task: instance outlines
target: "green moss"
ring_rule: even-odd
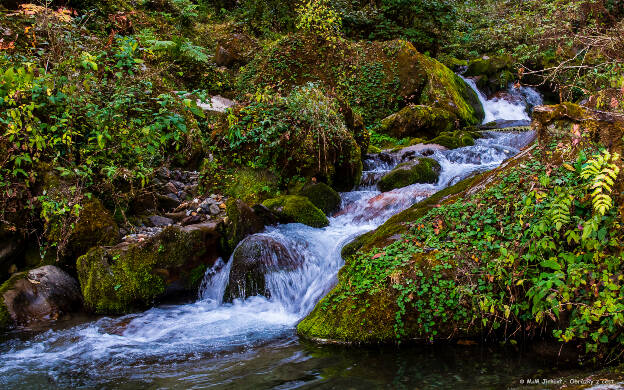
[[[367,153],[370,154],[376,154],[381,153],[382,150],[378,147],[373,145],[369,145]]]
[[[435,138],[427,142],[429,144],[437,144],[445,147],[449,149],[455,149],[461,147],[474,145],[473,133],[459,130],[454,132],[445,132],[441,134]]]
[[[324,213],[319,209],[306,197],[293,195],[286,195],[267,200],[262,204],[268,208],[284,223],[295,222],[318,228],[327,226],[330,223]]]
[[[458,76],[448,68],[436,61],[422,55],[421,63],[426,72],[429,77],[427,85],[423,90],[419,100],[421,104],[429,105],[446,110],[453,113],[458,118],[460,126],[480,124],[485,116],[485,113],[476,93]]]
[[[487,58],[482,58],[471,60],[465,73],[466,76],[478,76],[483,75],[490,76],[494,76],[502,71],[510,69],[513,64],[513,59],[509,56],[495,56]]]
[[[298,195],[305,196],[317,207],[326,214],[333,213],[339,209],[341,202],[341,198],[339,194],[325,183],[316,183],[305,187],[300,191]]]
[[[93,312],[105,314],[120,314],[147,307],[165,292],[167,286],[177,281],[188,288],[196,287],[200,266],[207,264],[211,259],[210,247],[212,231],[199,229],[189,231],[173,227],[165,229],[157,236],[142,244],[133,244],[106,249],[101,247],[92,249],[85,255],[80,257],[77,262],[78,275],[85,303],[85,307]]]
[[[421,158],[416,162],[409,162],[400,164],[389,173],[382,177],[378,184],[379,190],[383,192],[389,191],[393,189],[400,188],[417,183],[434,183],[438,180],[441,167],[436,160],[429,158]]]
[[[227,196],[243,200],[246,204],[255,204],[260,202],[265,199],[272,197],[279,193],[276,176],[266,169],[239,168],[234,171],[224,182],[224,192]]]

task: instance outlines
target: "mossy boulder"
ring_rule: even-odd
[[[314,184],[310,184],[304,187],[298,194],[299,195],[307,197],[312,203],[327,215],[337,211],[340,207],[341,203],[341,195],[325,183],[316,183]]]
[[[373,255],[367,259],[363,257],[351,258],[339,273],[338,286],[320,301],[309,315],[304,318],[297,326],[297,333],[304,338],[319,342],[361,344],[395,343],[399,340],[405,340],[425,342],[430,340],[424,331],[433,324],[423,324],[416,310],[406,312],[401,318],[401,330],[403,337],[397,338],[397,314],[401,309],[398,303],[401,292],[391,286],[397,282],[397,273],[402,278],[418,278],[419,273],[428,273],[433,271],[439,263],[433,253],[414,256],[406,265],[395,270],[395,276],[389,275],[375,292],[342,296],[343,286],[353,283],[350,277],[364,267]],[[436,339],[473,338],[480,335],[481,326],[468,319],[436,323]],[[441,288],[422,290],[419,299],[434,302]],[[448,308],[444,313],[440,312],[440,318],[444,315],[452,316],[452,308]],[[453,278],[454,271],[450,269],[445,275],[449,280]]]
[[[251,296],[261,295],[270,298],[271,292],[266,282],[266,274],[273,272],[296,269],[301,266],[301,257],[271,236],[260,234],[246,237],[235,250],[230,261],[233,262],[230,270],[229,279],[224,295],[224,301],[229,302],[237,298],[244,299]]]
[[[513,72],[513,60],[511,56],[507,55],[500,56],[484,57],[470,61],[467,69],[464,75],[471,77],[477,77],[477,86],[488,94],[492,94],[507,88],[508,84],[514,80],[515,76]]]
[[[446,132],[454,129],[456,125],[457,119],[453,113],[444,109],[431,107],[422,105],[410,105],[405,107],[398,112],[387,117],[382,120],[378,132],[385,134],[398,139],[409,137],[416,137],[429,139],[435,137],[442,132]]]
[[[25,272],[15,274],[0,287],[0,329],[11,327],[17,325],[27,326],[51,322],[69,314],[82,311],[82,298],[78,282],[68,274],[57,267],[51,265],[47,265]]]
[[[297,195],[284,195],[279,197],[267,200],[262,204],[277,216],[282,223],[300,223],[317,228],[321,228],[330,224],[325,214],[318,208],[306,197]]]
[[[390,172],[382,177],[377,185],[380,191],[385,192],[393,189],[400,188],[417,183],[437,183],[441,169],[440,165],[436,160],[429,158],[419,158],[419,159],[406,162],[398,165]]]
[[[453,132],[443,132],[436,137],[427,142],[427,144],[435,144],[443,146],[449,149],[454,149],[467,146],[471,146],[475,144],[474,138],[478,137],[478,134],[473,132],[461,130],[458,130]]]
[[[335,90],[345,97],[352,108],[363,115],[364,121],[369,124],[381,119],[395,112],[407,103],[425,105],[449,111],[459,120],[460,126],[480,123],[485,115],[476,94],[462,79],[441,63],[418,52],[411,43],[401,40],[374,42],[340,40],[336,42],[318,42],[303,34],[291,34],[266,47],[239,75],[239,88],[252,94],[259,87],[265,86],[287,91],[298,85],[303,85],[311,81],[320,83],[329,90]]]
[[[78,275],[85,302],[85,307],[90,311],[103,314],[121,314],[148,307],[158,299],[168,295],[191,294],[195,293],[205,269],[213,264],[219,256],[219,235],[216,222],[180,227],[167,227],[159,234],[141,243],[124,243],[111,248],[101,247],[94,248],[77,260]]]

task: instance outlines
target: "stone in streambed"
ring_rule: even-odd
[[[318,183],[305,186],[298,194],[306,197],[317,207],[327,215],[337,211],[339,209],[341,202],[341,198],[338,192],[337,192],[325,183]]]
[[[168,296],[195,293],[207,267],[211,266],[221,254],[219,250],[220,234],[217,229],[217,223],[204,223],[182,227],[174,226],[167,227],[155,236],[147,237],[144,241],[135,243],[123,243],[111,248],[105,247],[95,247],[77,260],[78,275],[85,302],[85,307],[90,311],[103,314],[123,314],[150,306],[158,299]]]
[[[47,265],[32,270],[14,275],[0,287],[0,329],[18,325],[34,325],[55,320],[67,314],[82,310],[82,298],[77,281],[68,274],[56,266]]]
[[[380,191],[384,192],[403,187],[417,183],[437,183],[441,169],[440,165],[436,160],[429,158],[421,158],[400,164],[382,178],[378,183],[378,187]]]
[[[329,225],[329,221],[323,212],[318,208],[307,198],[303,196],[293,195],[284,195],[279,197],[267,200],[262,204],[278,217],[279,221],[283,223],[300,223],[317,228],[321,228]]]
[[[224,297],[225,302],[238,298],[246,298],[251,296],[262,295],[269,298],[271,294],[266,283],[266,273],[284,270],[292,270],[301,266],[302,262],[301,258],[294,253],[283,244],[272,237],[260,234],[246,237],[238,246],[234,252],[231,261],[233,261]]]

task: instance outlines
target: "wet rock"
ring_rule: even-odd
[[[265,226],[277,224],[279,222],[277,217],[265,206],[261,204],[257,204],[252,207],[254,212],[263,222]]]
[[[171,225],[175,222],[172,219],[158,215],[153,215],[148,218],[148,220],[152,226],[166,226]]]
[[[150,306],[159,298],[189,294],[195,294],[206,268],[213,265],[217,258],[221,256],[219,249],[220,234],[217,229],[217,222],[190,225],[184,227],[169,226],[156,235],[145,237],[143,241],[123,243],[111,248],[103,247],[94,248],[77,260],[78,275],[86,307],[89,311],[105,314],[121,314]]]
[[[437,183],[441,168],[438,162],[430,158],[421,158],[400,164],[389,173],[382,177],[378,184],[379,190],[383,192],[417,183]]]
[[[335,212],[339,209],[341,202],[341,197],[336,191],[324,183],[318,183],[305,186],[299,194],[306,197],[317,207],[327,215],[328,214]]]
[[[306,197],[293,195],[284,195],[279,197],[267,200],[262,204],[266,207],[274,214],[275,214],[282,223],[291,223],[293,222],[305,224],[312,227],[320,228],[329,225],[329,221],[323,212],[319,209]]]
[[[225,301],[259,295],[270,297],[271,293],[266,283],[266,273],[284,270],[292,270],[301,266],[302,262],[301,258],[283,244],[279,242],[273,237],[260,234],[247,237],[240,243],[234,252],[232,258],[233,263],[230,271],[229,280],[224,297]]]
[[[82,310],[82,298],[79,286],[76,280],[56,266],[47,265],[32,270],[14,275],[0,287],[0,328],[16,325],[33,325],[58,319],[64,315]]]

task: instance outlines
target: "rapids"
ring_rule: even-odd
[[[104,383],[124,384],[127,379],[164,378],[177,375],[178,366],[187,366],[193,362],[215,366],[206,370],[214,375],[221,359],[228,361],[235,355],[243,361],[268,345],[279,349],[282,341],[292,348],[299,343],[294,335],[294,327],[336,283],[336,274],[343,264],[340,249],[353,238],[378,226],[394,214],[473,173],[491,169],[515,154],[533,139],[533,133],[509,133],[494,131],[486,133],[472,146],[449,151],[436,148],[420,148],[415,155],[426,154],[440,162],[442,170],[438,184],[417,184],[381,194],[373,185],[363,186],[354,191],[342,194],[343,203],[340,211],[330,218],[330,225],[322,230],[299,224],[287,224],[269,228],[261,234],[271,236],[303,257],[303,266],[295,270],[274,272],[267,275],[267,283],[272,295],[271,300],[259,296],[227,303],[222,301],[231,262],[218,261],[206,274],[196,303],[158,306],[144,312],[115,318],[105,317],[64,329],[49,330],[31,337],[11,339],[1,345],[0,383],[13,386],[26,384],[38,387],[44,380],[62,386],[87,386]],[[373,173],[378,176],[401,162],[401,154],[387,154],[383,160],[378,156],[370,156],[365,161],[365,176]],[[307,359],[296,354],[292,358]]]
[[[502,352],[440,347],[433,349],[422,347],[398,350],[394,348],[344,348],[314,345],[297,339],[295,326],[335,284],[338,271],[343,264],[340,249],[356,236],[376,228],[394,214],[476,172],[493,169],[532,141],[535,134],[489,131],[472,146],[449,151],[433,146],[418,146],[408,150],[413,156],[426,155],[440,162],[442,170],[438,184],[417,184],[381,194],[375,187],[376,181],[404,159],[405,152],[368,156],[364,163],[364,181],[358,189],[342,194],[342,209],[330,218],[329,227],[317,229],[299,224],[277,225],[261,233],[277,240],[302,258],[302,266],[294,270],[268,273],[266,279],[272,298],[257,296],[224,304],[223,296],[232,262],[220,260],[206,272],[197,300],[193,303],[161,305],[143,312],[119,317],[90,318],[76,324],[62,324],[41,333],[24,331],[8,334],[0,345],[0,386],[15,388],[79,387],[152,388],[289,388],[318,386],[366,388],[404,384],[411,387],[427,386],[445,388],[459,384],[465,387],[481,388],[485,385],[507,384],[520,374],[534,372],[540,367],[532,360],[515,359]],[[501,119],[528,119],[525,97],[521,103],[489,101],[479,93],[486,110],[486,121]]]

